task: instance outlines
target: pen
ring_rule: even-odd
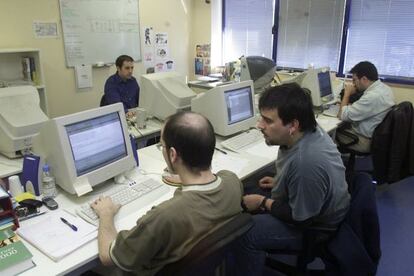
[[[227,154],[227,152],[219,148],[215,147],[216,150],[224,154]]]
[[[73,231],[77,231],[78,230],[76,226],[70,223],[65,219],[62,217],[60,217],[61,221],[70,227]]]

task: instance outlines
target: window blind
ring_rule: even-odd
[[[342,30],[344,9],[344,0],[311,0],[307,1],[301,0],[279,0],[280,6],[279,10],[277,54],[277,65],[284,67],[306,69],[310,65],[317,67],[329,66],[333,70],[337,70],[339,64],[340,46],[342,34]]]
[[[412,0],[352,0],[351,5],[348,34],[347,48],[346,50],[344,71],[347,72],[357,63],[364,60],[368,60],[375,64],[380,75],[403,77],[414,77],[414,34],[412,30],[414,29],[414,4]]]
[[[234,61],[243,55],[247,56],[256,55],[272,58],[272,30],[274,15],[274,0],[225,0],[225,10],[223,48],[223,62]]]

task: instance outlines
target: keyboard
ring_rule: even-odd
[[[248,146],[259,141],[263,140],[263,135],[259,130],[255,129],[251,129],[251,130],[244,132],[228,139],[220,143],[223,147],[232,151],[237,152],[243,148]]]
[[[157,181],[150,178],[146,178],[145,180],[139,182],[131,181],[126,184],[116,184],[108,191],[101,194],[104,196],[109,196],[115,204],[119,204],[123,206],[148,194],[155,193],[158,199],[159,194],[154,191],[158,189],[163,192],[163,189],[159,189],[163,184]],[[99,223],[99,219],[97,215],[94,210],[89,205],[96,200],[96,198],[82,205],[75,210],[77,214],[82,218],[88,222],[93,224],[97,226]]]
[[[337,115],[339,111],[340,106],[337,104],[332,104],[334,105],[330,105],[329,108],[323,111],[323,115],[329,116],[332,117],[337,117]]]

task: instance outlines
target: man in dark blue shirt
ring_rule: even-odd
[[[117,72],[113,75],[108,78],[105,84],[104,91],[106,104],[111,104],[119,102],[123,103],[125,111],[129,116],[134,114],[129,114],[128,109],[134,108],[138,106],[139,100],[139,92],[140,88],[136,80],[132,75],[134,66],[134,61],[131,56],[124,55],[120,55],[116,60],[115,65],[116,63]]]

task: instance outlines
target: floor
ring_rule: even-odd
[[[381,246],[382,254],[378,268],[377,276],[403,276],[414,275],[414,177],[412,177],[391,185],[386,184],[378,186],[376,194],[377,198],[377,206],[380,224],[381,238]],[[361,158],[356,160],[355,170],[370,170],[372,166],[370,158]]]

